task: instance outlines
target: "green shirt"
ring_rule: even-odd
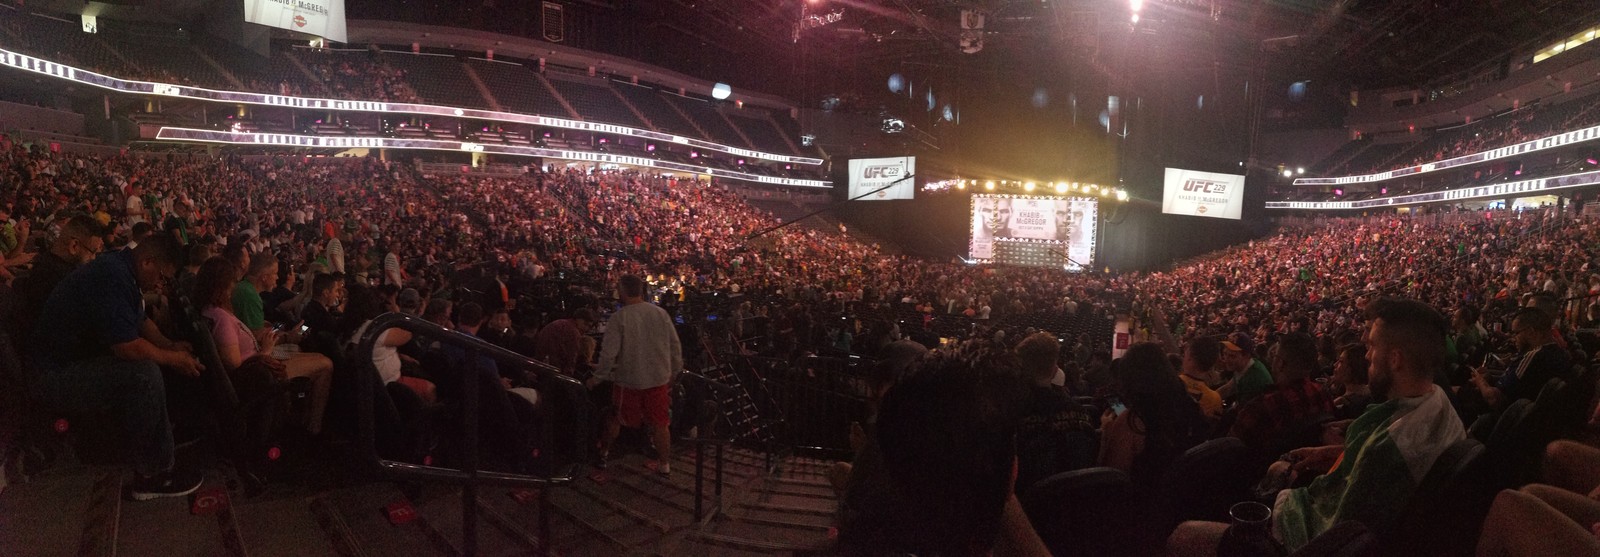
[[[264,324],[264,312],[263,301],[258,290],[247,280],[242,280],[235,287],[232,300],[235,315],[245,326],[253,331],[262,328]]]
[[[1251,364],[1246,371],[1235,379],[1235,391],[1237,400],[1242,401],[1253,399],[1275,384],[1272,375],[1260,361],[1252,358]]]
[[[1329,474],[1314,479],[1307,487],[1279,492],[1274,509],[1274,531],[1290,552],[1296,551],[1318,535],[1342,521],[1356,520],[1376,531],[1382,531],[1396,519],[1439,455],[1466,435],[1444,390],[1436,387],[1428,395],[1394,400],[1372,406],[1348,426],[1343,453]]]

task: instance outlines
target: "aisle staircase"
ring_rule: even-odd
[[[141,502],[122,501],[119,494],[128,477],[122,468],[67,465],[0,492],[0,547],[7,556],[105,555],[136,556],[299,556],[464,555],[461,487],[366,480],[320,487],[291,482],[270,485],[265,492],[248,497],[214,471],[196,496]],[[537,491],[484,487],[478,493],[477,555],[492,556],[537,555],[548,545],[554,554],[566,556],[771,556],[827,547],[836,499],[824,476],[829,463],[795,458],[780,461],[775,472],[767,474],[764,454],[736,448],[724,450],[722,505],[712,489],[714,448],[705,449],[706,509],[720,509],[695,522],[695,448],[676,450],[673,476],[664,477],[647,470],[644,456],[631,455],[613,460],[601,479],[587,478],[547,490],[549,537],[540,538],[540,495]]]

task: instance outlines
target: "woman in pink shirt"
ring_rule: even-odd
[[[273,351],[279,339],[279,332],[267,327],[259,336],[254,334],[234,315],[231,299],[234,286],[239,280],[237,265],[221,257],[213,257],[202,264],[196,275],[194,300],[201,308],[201,315],[211,320],[211,333],[221,360],[228,372],[232,373],[255,358],[272,370],[277,380],[309,376],[312,382],[311,406],[305,418],[304,428],[313,435],[320,434],[323,415],[329,398],[333,365],[327,357],[316,353],[294,353],[281,361],[273,356]]]

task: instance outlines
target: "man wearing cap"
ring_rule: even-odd
[[[1252,400],[1274,384],[1273,377],[1263,363],[1253,357],[1255,345],[1253,338],[1246,333],[1239,332],[1231,335],[1228,340],[1222,341],[1223,355],[1221,362],[1224,369],[1232,372],[1233,378],[1216,391],[1225,399],[1231,399],[1241,402]]]
[[[580,344],[583,337],[591,331],[598,320],[593,311],[588,308],[577,308],[570,318],[555,320],[539,330],[534,341],[534,357],[556,366],[564,375],[575,376],[579,364]]]

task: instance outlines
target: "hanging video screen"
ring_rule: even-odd
[[[1040,267],[1057,267],[1072,271],[1081,271],[1092,266],[1095,249],[1098,203],[1097,198],[997,195],[973,195],[972,200],[971,239],[969,245],[969,256],[978,262]]]

